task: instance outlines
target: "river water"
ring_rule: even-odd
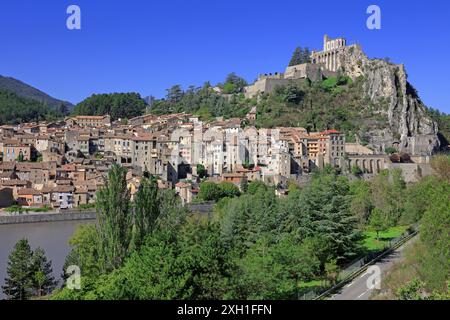
[[[68,253],[69,249],[68,241],[73,234],[77,227],[83,224],[94,223],[94,221],[68,221],[22,224],[4,225],[0,225],[0,286],[4,285],[4,281],[6,274],[8,257],[15,244],[22,238],[27,238],[33,250],[39,247],[45,250],[47,258],[52,261],[53,273],[56,279],[60,280],[65,259]],[[4,299],[5,296],[0,288],[0,299]]]

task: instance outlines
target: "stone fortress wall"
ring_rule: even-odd
[[[320,52],[313,51],[311,55],[311,63],[307,63],[293,66],[288,66],[284,73],[265,74],[261,74],[255,82],[254,84],[246,87],[244,92],[246,97],[249,98],[256,96],[260,93],[269,93],[273,91],[276,86],[284,86],[293,83],[297,83],[307,78],[315,81],[323,77],[335,77],[341,65],[340,53],[342,53],[346,47],[346,41],[344,38],[330,39],[326,34],[324,37],[324,50]]]

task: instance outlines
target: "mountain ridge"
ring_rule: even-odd
[[[55,98],[44,92],[20,80],[16,79],[12,77],[0,75],[0,90],[8,91],[16,94],[21,97],[30,99],[45,103],[49,107],[53,109],[59,109],[63,105],[70,109],[74,106],[71,102],[62,100]]]

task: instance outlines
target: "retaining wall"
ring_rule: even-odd
[[[49,222],[62,221],[85,220],[92,220],[96,219],[96,215],[95,211],[63,211],[65,212],[45,213],[36,213],[8,215],[4,215],[0,216],[0,224],[13,224],[26,223]]]

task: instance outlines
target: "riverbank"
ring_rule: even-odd
[[[96,214],[95,210],[89,211],[69,210],[71,211],[55,212],[34,213],[18,214],[13,214],[4,212],[0,213],[0,225],[13,224],[32,223],[49,222],[66,221],[89,220],[96,220]]]
[[[57,211],[51,212],[32,212],[19,214],[4,212],[6,211],[0,212],[0,225],[10,224],[33,223],[48,222],[65,221],[88,220],[96,220],[96,214],[95,210],[66,210],[61,212]],[[214,203],[210,202],[186,205],[192,212],[201,214],[211,216]]]

